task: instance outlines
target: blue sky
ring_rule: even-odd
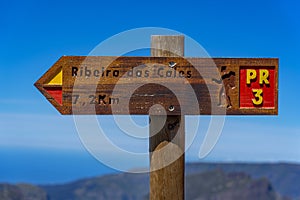
[[[107,1],[32,1],[9,1],[0,3],[0,73],[1,77],[0,110],[0,182],[16,182],[25,181],[37,183],[62,182],[82,177],[95,175],[114,171],[95,160],[85,149],[81,143],[71,116],[61,116],[34,87],[33,83],[62,55],[86,55],[102,41],[120,32],[135,28],[146,27],[163,27],[179,31],[189,36],[201,44],[212,57],[276,57],[280,58],[279,77],[279,116],[228,117],[221,137],[211,154],[203,160],[198,159],[199,148],[206,128],[201,127],[195,141],[187,153],[186,157],[187,161],[203,161],[292,162],[300,162],[300,150],[299,99],[298,86],[300,70],[299,64],[300,50],[299,2],[293,1],[265,0],[239,1],[235,0],[223,1]],[[98,117],[112,133],[112,140],[122,134],[112,121],[113,117]],[[121,141],[113,140],[124,146],[136,145],[140,151],[147,151],[149,142],[125,139]],[[147,160],[128,164],[128,168],[147,166]],[[136,122],[145,125],[149,119],[145,117],[135,117]],[[110,156],[114,159],[121,159],[116,156]],[[209,119],[200,117],[204,122]]]

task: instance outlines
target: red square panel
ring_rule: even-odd
[[[275,67],[240,67],[240,108],[275,108]]]

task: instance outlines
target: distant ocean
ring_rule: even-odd
[[[37,184],[44,184],[63,183],[80,179],[118,172],[102,164],[86,152],[74,151],[75,152],[67,151],[64,152],[60,151],[38,150],[30,149],[6,148],[0,147],[0,183],[19,183],[23,182]]]

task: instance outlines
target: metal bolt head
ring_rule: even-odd
[[[174,68],[177,64],[178,63],[172,61],[170,62],[169,63],[169,67]]]
[[[168,109],[169,109],[170,113],[171,112],[175,110],[175,107],[172,105],[170,105]]]

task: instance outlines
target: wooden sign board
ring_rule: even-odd
[[[156,104],[161,105],[165,112],[158,111],[154,114],[183,115],[198,115],[223,114],[236,115],[252,115],[256,114],[267,115],[278,115],[278,59],[274,58],[189,58],[167,57],[107,57],[63,56],[34,84],[61,114],[129,114],[148,115],[150,107]]]

